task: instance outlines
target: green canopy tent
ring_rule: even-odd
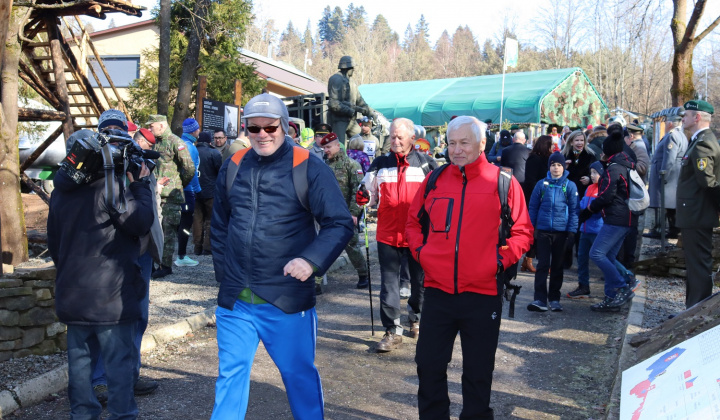
[[[495,124],[499,123],[502,74],[472,77],[364,85],[358,87],[366,102],[390,120],[401,117],[410,118],[414,123],[426,126],[439,126],[448,122],[453,115],[472,115],[481,120],[491,119]],[[539,123],[576,126],[597,125],[605,120],[608,108],[582,69],[570,68],[506,74],[505,83],[503,119],[515,123]]]

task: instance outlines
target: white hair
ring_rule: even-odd
[[[410,119],[406,118],[398,118],[393,121],[391,125],[390,130],[392,132],[394,127],[403,126],[409,135],[414,136],[415,134],[415,124]]]
[[[449,138],[449,133],[469,124],[470,126],[471,132],[476,141],[479,142],[486,137],[487,124],[478,120],[477,118],[470,116],[459,116],[454,119],[448,123],[447,134]]]

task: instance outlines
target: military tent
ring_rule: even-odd
[[[389,119],[404,117],[424,126],[438,126],[448,122],[453,115],[472,115],[481,120],[492,119],[493,123],[499,123],[502,81],[502,74],[471,77],[363,85],[358,88],[366,102]],[[581,67],[506,74],[505,79],[503,119],[515,123],[539,123],[576,126],[596,125],[604,121],[609,109]]]

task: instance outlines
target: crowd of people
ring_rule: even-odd
[[[100,118],[98,130],[155,152],[157,166],[151,171],[143,164],[139,175],[115,170],[81,185],[61,171],[57,176],[48,219],[48,245],[57,267],[56,300],[59,320],[68,324],[69,390],[72,416],[98,416],[104,404],[118,419],[138,416],[134,397],[155,391],[158,382],[140,378],[140,343],[148,321],[148,281],[173,274],[173,267],[192,267],[199,263],[188,255],[187,244],[192,237],[194,255],[211,255],[219,288],[216,314],[219,367],[212,419],[238,418],[248,407],[251,366],[260,340],[281,372],[294,418],[322,419],[324,405],[321,381],[314,363],[317,330],[316,295],[323,293],[324,274],[344,249],[359,277],[354,287],[368,288],[370,265],[359,246],[358,233],[369,208],[377,210],[377,255],[380,268],[380,319],[385,333],[375,347],[380,354],[402,347],[404,335],[417,340],[418,406],[420,419],[449,418],[447,372],[455,338],[459,332],[465,354],[462,381],[463,407],[461,418],[493,418],[489,404],[495,353],[498,344],[504,284],[517,276],[518,268],[534,274],[534,297],[527,310],[563,312],[561,290],[566,270],[578,261],[577,288],[564,296],[573,299],[590,297],[589,261],[593,261],[604,274],[603,299],[589,308],[597,312],[617,312],[632,299],[639,282],[632,272],[639,224],[645,210],[630,209],[632,176],[636,173],[650,188],[650,208],[664,208],[670,238],[682,232],[688,268],[687,308],[710,296],[712,288],[712,228],[717,226],[720,206],[720,146],[708,127],[714,108],[705,101],[687,101],[684,114],[668,117],[667,132],[651,154],[641,126],[614,121],[584,130],[554,127],[530,143],[522,130],[501,130],[491,146],[489,124],[469,116],[454,117],[447,126],[446,163],[440,166],[433,157],[423,129],[404,117],[393,120],[383,142],[372,134],[373,120],[366,116],[341,126],[342,136],[330,123],[302,129],[291,123],[285,104],[275,96],[261,93],[245,105],[240,137],[231,143],[224,131],[203,132],[195,118],[183,121],[181,138],[171,132],[165,115],[152,115],[140,129],[117,110],[107,110]],[[367,105],[338,102],[336,108],[367,112]],[[353,61],[342,58],[339,75],[350,78]],[[77,270],[90,260],[99,268],[90,275]],[[78,131],[67,143],[69,153],[75,141],[93,134]],[[107,197],[120,190],[121,207]],[[512,220],[506,233],[501,227],[507,213]],[[646,235],[657,237],[659,226]]]

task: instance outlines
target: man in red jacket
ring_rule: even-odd
[[[463,408],[460,418],[493,419],[493,410],[489,407],[493,369],[500,327],[502,299],[495,276],[517,262],[530,247],[533,231],[520,184],[513,176],[509,190],[508,201],[514,223],[506,246],[498,248],[498,230],[500,223],[500,202],[498,196],[498,179],[500,169],[488,162],[484,154],[486,125],[473,117],[461,116],[449,122],[447,133],[449,156],[452,163],[437,179],[435,188],[424,198],[426,181],[422,183],[409,209],[406,233],[410,249],[425,271],[425,296],[422,327],[415,358],[419,377],[418,406],[420,419],[449,419],[449,403],[447,380],[447,367],[451,359],[454,341],[459,331],[462,340],[463,358],[462,392]],[[430,227],[424,240],[418,215],[423,206],[429,214]]]
[[[415,127],[413,122],[405,117],[394,120],[390,128],[391,152],[376,158],[372,163],[364,178],[363,183],[371,195],[371,203],[379,202],[376,237],[378,245],[378,256],[381,273],[381,321],[386,332],[383,338],[376,347],[376,352],[388,352],[398,347],[402,342],[403,327],[400,321],[401,314],[400,299],[400,267],[403,256],[407,256],[410,274],[411,294],[407,303],[411,337],[417,338],[423,301],[423,271],[419,264],[411,258],[405,234],[405,228],[409,206],[426,175],[438,165],[430,156],[419,153],[414,149],[415,135]],[[363,205],[363,197],[360,191],[356,199],[359,205]]]

